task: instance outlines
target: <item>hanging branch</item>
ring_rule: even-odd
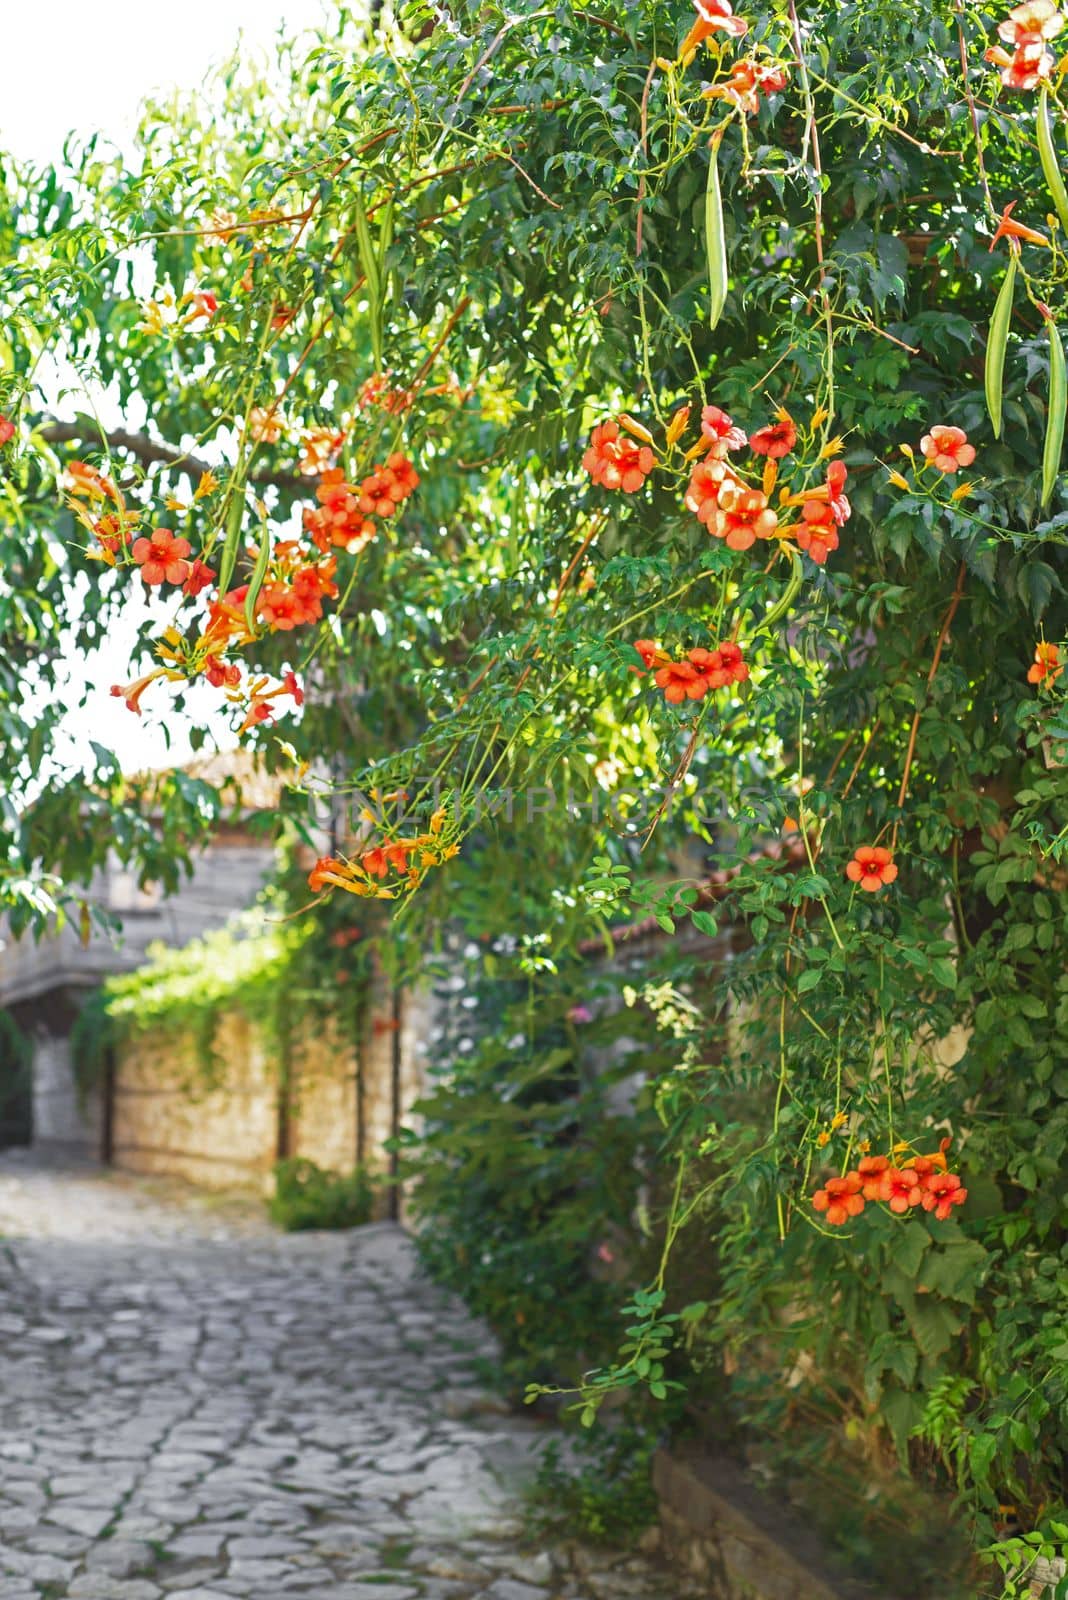
[[[942,622],[926,681],[923,703],[917,707],[911,727],[904,767],[897,800],[898,812],[903,808],[907,794],[919,727],[928,696],[940,663],[942,653],[963,594],[967,570],[966,563],[962,561],[959,568],[955,588]],[[893,824],[891,850],[896,848],[900,817]]]
[[[177,447],[122,428],[103,430],[94,418],[83,416],[68,422],[55,420],[46,421],[34,431],[47,443],[77,443],[123,451],[139,460],[146,468],[158,464],[182,473],[195,484],[205,472],[219,472],[218,466]],[[251,482],[293,489],[300,488],[305,481],[299,473],[287,470],[265,469],[250,475]]]

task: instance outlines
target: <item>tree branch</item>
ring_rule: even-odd
[[[70,422],[53,420],[45,422],[36,429],[42,439],[50,443],[78,443],[125,451],[147,467],[160,464],[181,472],[195,484],[206,471],[220,472],[218,466],[171,445],[125,429],[103,430],[93,418],[82,416]],[[307,484],[307,479],[294,471],[268,469],[250,474],[250,482],[295,489]]]

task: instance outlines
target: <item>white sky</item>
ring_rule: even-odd
[[[214,63],[227,56],[240,37],[249,52],[269,50],[281,27],[289,35],[300,34],[337,9],[326,0],[182,0],[178,5],[153,0],[4,0],[0,40],[0,145],[26,160],[58,158],[66,132],[102,130],[120,143],[129,140],[140,101],[150,92],[169,88],[194,89]]]
[[[130,146],[140,100],[157,90],[196,88],[211,68],[241,40],[243,50],[267,56],[281,27],[291,36],[303,33],[337,10],[328,0],[182,0],[178,6],[150,0],[0,0],[0,147],[27,161],[59,160],[66,134],[99,131],[121,146]],[[159,714],[170,705],[167,686],[158,684],[140,719],[109,693],[110,685],[133,676],[121,634],[86,662],[71,663],[72,676],[93,685],[87,705],[71,715],[67,745],[58,752],[64,759],[87,760],[89,737],[116,752],[126,770],[180,763],[190,757],[189,722],[171,715],[169,747]],[[206,711],[218,699],[201,686],[194,692]],[[285,738],[284,717],[278,731]]]

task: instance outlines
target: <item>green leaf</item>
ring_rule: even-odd
[[[945,957],[940,957],[930,961],[929,970],[930,974],[935,981],[943,987],[955,991],[957,984],[957,970],[953,961]]]
[[[924,1414],[923,1402],[917,1394],[891,1385],[884,1393],[881,1403],[881,1411],[889,1428],[898,1454],[902,1461],[907,1461],[909,1454],[909,1441],[916,1427],[922,1422]]]
[[[990,1261],[989,1252],[977,1241],[962,1238],[930,1252],[924,1264],[921,1288],[926,1291],[945,1296],[971,1305]]]
[[[891,1237],[890,1252],[894,1263],[909,1280],[914,1280],[919,1272],[920,1265],[930,1243],[930,1237],[923,1227],[915,1224],[911,1219],[906,1225],[897,1227]]]
[[[119,764],[114,753],[91,738],[89,742],[98,766],[106,771],[118,772]]]
[[[361,195],[357,189],[354,195],[354,219],[361,266],[366,282],[372,349],[376,372],[381,372],[383,364],[383,334],[382,317],[383,303],[381,266],[372,238],[367,215]]]
[[[906,1315],[921,1352],[930,1359],[935,1359],[946,1352],[961,1331],[962,1322],[945,1303],[918,1298],[912,1306],[906,1308]]]

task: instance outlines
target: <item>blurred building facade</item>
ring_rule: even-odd
[[[15,1026],[0,1032],[0,1144],[29,1144],[58,1153],[105,1159],[110,1158],[110,1108],[106,1083],[80,1092],[71,1049],[72,1027],[85,998],[110,976],[138,968],[154,942],[176,947],[225,924],[234,913],[252,904],[272,868],[273,848],[249,823],[255,811],[266,809],[278,789],[239,755],[215,757],[187,768],[195,776],[231,786],[236,801],[229,821],[217,827],[209,843],[196,854],[192,876],[172,895],[163,895],[157,885],[141,886],[116,857],[108,860],[87,888],[86,900],[119,922],[113,936],[94,928],[86,944],[71,924],[41,939],[4,937],[0,953],[0,1007]]]

